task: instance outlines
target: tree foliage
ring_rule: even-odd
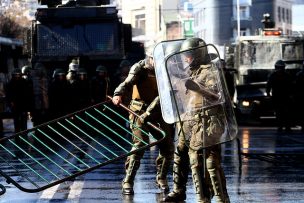
[[[11,38],[17,38],[22,39],[25,28],[8,16],[4,15],[0,15],[0,34],[3,36]]]

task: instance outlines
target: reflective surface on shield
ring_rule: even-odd
[[[166,48],[171,43],[180,43],[180,41],[167,41],[157,45],[154,52],[156,75],[159,87],[160,97],[163,117],[165,121],[170,123],[177,122],[182,123],[184,134],[196,137],[193,147],[206,147],[225,142],[231,140],[236,137],[237,131],[237,126],[236,121],[232,107],[232,103],[229,97],[220,62],[217,49],[212,45],[205,46],[176,53],[165,55]]]
[[[166,56],[166,52],[167,48],[171,45],[180,44],[182,43],[182,40],[178,40],[174,41],[169,41],[164,43],[160,43],[155,46],[153,54],[154,60],[155,69],[160,99],[162,113],[164,120],[168,123],[172,123],[176,122],[176,111],[177,113],[176,106],[174,100],[173,91],[172,87],[171,87],[167,71],[165,65]],[[182,61],[178,60],[179,64]],[[174,56],[171,57],[174,58]]]

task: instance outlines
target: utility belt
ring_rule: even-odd
[[[133,111],[138,112],[138,111],[147,110],[145,109],[149,106],[148,105],[144,103],[144,102],[140,100],[136,100],[132,99],[130,103],[130,104],[129,108]]]

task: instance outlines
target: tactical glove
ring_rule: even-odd
[[[147,111],[145,112],[142,114],[141,114],[139,118],[142,123],[144,123],[147,117],[150,116],[150,112]]]

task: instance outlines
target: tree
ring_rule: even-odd
[[[25,6],[21,6],[20,2],[18,1],[12,1],[10,5],[6,7],[2,14],[0,14],[0,35],[7,37],[21,39],[25,38],[24,37],[25,30],[29,28],[31,23],[29,19],[25,16],[26,11],[27,13],[27,9]]]
[[[4,15],[0,15],[0,34],[3,36],[13,38],[17,38],[22,39],[23,37],[23,33],[25,28],[23,27],[19,24],[9,17]]]

